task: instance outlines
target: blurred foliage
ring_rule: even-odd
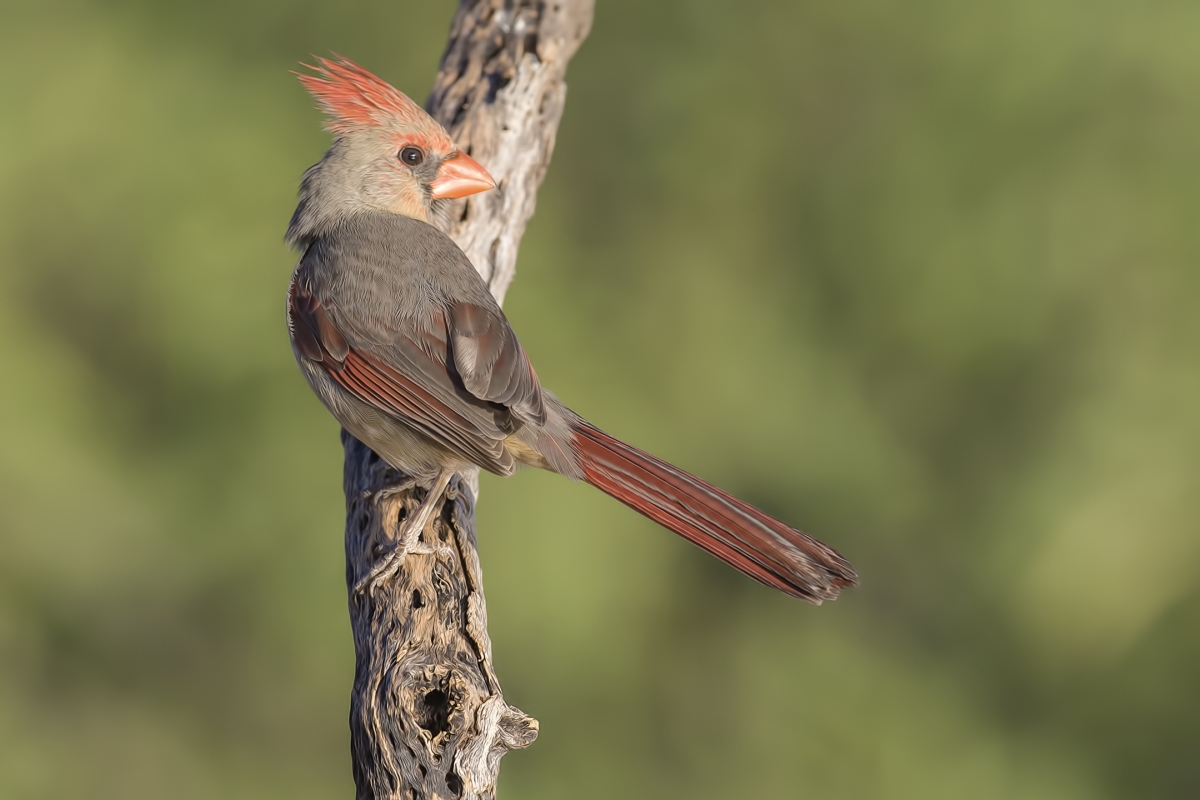
[[[505,759],[501,796],[533,798],[1179,798],[1200,796],[1200,312],[1200,145],[1200,6],[1183,2],[778,0],[600,0],[594,32],[570,70],[571,100],[509,302],[510,315],[548,386],[594,421],[815,532],[858,565],[864,585],[820,610],[769,592],[589,489],[540,473],[484,482],[480,529],[497,663],[510,700],[543,722],[537,745]],[[0,162],[0,793],[5,798],[349,798],[346,710],[353,663],[344,603],[338,430],[298,377],[284,334],[281,297],[294,260],[280,242],[301,170],[321,156],[328,135],[289,70],[311,53],[343,52],[421,98],[433,79],[453,2],[2,0]]]

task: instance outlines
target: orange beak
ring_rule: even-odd
[[[496,186],[495,182],[486,170],[476,161],[460,151],[457,152],[441,164],[436,178],[430,185],[433,199],[445,199],[460,198],[491,189]]]

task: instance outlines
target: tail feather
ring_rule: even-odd
[[[857,584],[857,572],[840,554],[822,543],[697,478],[596,429],[584,421],[574,425],[574,443],[579,454],[584,480],[766,585],[816,604],[835,598],[843,587]]]

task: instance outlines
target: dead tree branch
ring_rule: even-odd
[[[457,797],[482,800],[494,797],[499,761],[507,750],[528,746],[537,736],[538,722],[505,702],[494,672],[476,539],[474,509],[478,475],[457,476],[432,530],[442,546],[436,554],[410,554],[393,580],[379,591],[354,594],[353,587],[391,547],[391,536],[408,513],[414,513],[424,493],[344,431],[347,580],[356,659],[350,718],[352,759],[358,800],[428,800]],[[452,23],[449,43],[427,107],[447,128],[456,142],[491,172],[499,188],[459,204],[443,222],[500,301],[514,276],[518,248],[551,156],[565,100],[565,68],[589,30],[594,0],[463,0]]]

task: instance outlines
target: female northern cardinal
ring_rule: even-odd
[[[287,321],[295,356],[310,386],[343,427],[394,467],[431,487],[418,512],[405,521],[395,552],[358,585],[373,587],[392,573],[406,554],[422,547],[417,540],[455,473],[475,466],[506,477],[521,463],[584,480],[763,583],[817,604],[858,581],[851,564],[830,548],[703,481],[594,428],[543,388],[504,314],[463,252],[431,222],[443,201],[489,190],[496,184],[482,166],[456,148],[444,129],[402,93],[350,61],[320,59],[315,74],[299,77],[327,115],[336,140],[320,162],[305,172],[286,241],[303,253],[287,294]]]

